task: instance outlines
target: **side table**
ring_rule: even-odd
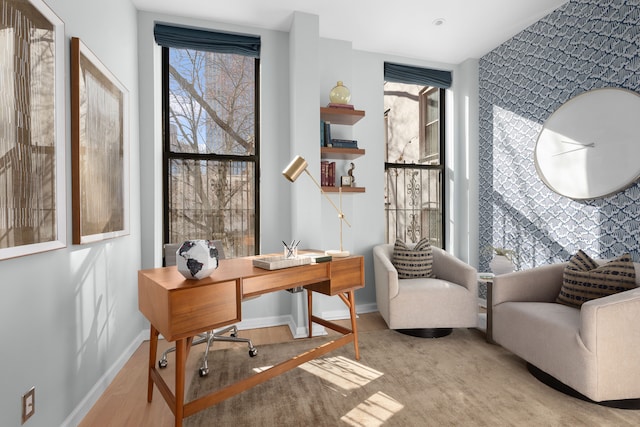
[[[482,273],[478,273],[478,281],[480,286],[486,286],[486,340],[488,343],[495,344],[492,338],[492,289],[494,274],[492,273],[480,272]]]

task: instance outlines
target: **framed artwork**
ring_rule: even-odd
[[[128,91],[88,48],[84,44],[79,38],[71,38],[71,50],[72,176],[73,244],[83,244],[121,236],[129,234],[129,137],[128,114]]]
[[[64,24],[42,0],[17,0],[0,2],[0,110],[0,260],[66,247],[65,141]]]

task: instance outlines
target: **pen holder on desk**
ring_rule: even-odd
[[[283,253],[285,259],[293,259],[297,258],[298,254],[298,250],[297,247],[290,247],[285,245]]]

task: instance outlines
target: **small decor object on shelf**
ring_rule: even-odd
[[[336,86],[332,89],[329,95],[330,102],[333,104],[349,104],[351,97],[350,90],[345,86],[344,86],[342,81],[338,81]]]
[[[350,184],[351,186],[355,186],[355,177],[353,173],[353,172],[355,168],[355,164],[352,162],[350,162],[350,167],[348,171],[348,175],[350,179]]]
[[[351,187],[352,183],[352,179],[351,176],[342,176],[341,179],[341,186],[344,187]]]
[[[176,262],[178,270],[186,279],[199,280],[209,276],[218,266],[218,251],[213,242],[209,240],[189,240],[184,242],[176,252]]]

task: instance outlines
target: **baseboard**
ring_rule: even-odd
[[[149,328],[145,331],[141,331],[112,366],[103,375],[86,395],[85,397],[63,422],[60,427],[74,427],[80,424],[80,423],[88,413],[127,362],[143,341],[149,338]]]
[[[349,310],[345,307],[344,309],[328,311],[324,311],[321,313],[321,317],[327,320],[341,320],[350,318],[350,314]],[[367,313],[374,312],[378,311],[377,304],[370,304],[356,305],[356,313],[360,313],[362,314]]]
[[[330,321],[349,319],[350,317],[350,312],[346,307],[345,309],[328,311],[324,311],[319,315],[324,319]],[[360,313],[363,314],[378,311],[377,304],[366,304],[362,305],[357,305],[356,309],[356,313]],[[313,326],[313,336],[317,336],[326,335],[327,333],[324,327],[314,323]],[[303,338],[307,336],[307,330],[306,325],[303,327],[299,327],[297,331],[295,331],[298,335],[294,334],[294,338]],[[290,326],[293,335],[294,331],[293,325]]]
[[[359,313],[370,313],[377,312],[378,308],[376,303],[370,303],[368,304],[357,305],[355,310]]]
[[[288,325],[291,320],[292,316],[290,315],[282,315],[280,316],[273,316],[257,318],[246,319],[241,321],[235,324],[239,330],[255,329],[285,325]]]

